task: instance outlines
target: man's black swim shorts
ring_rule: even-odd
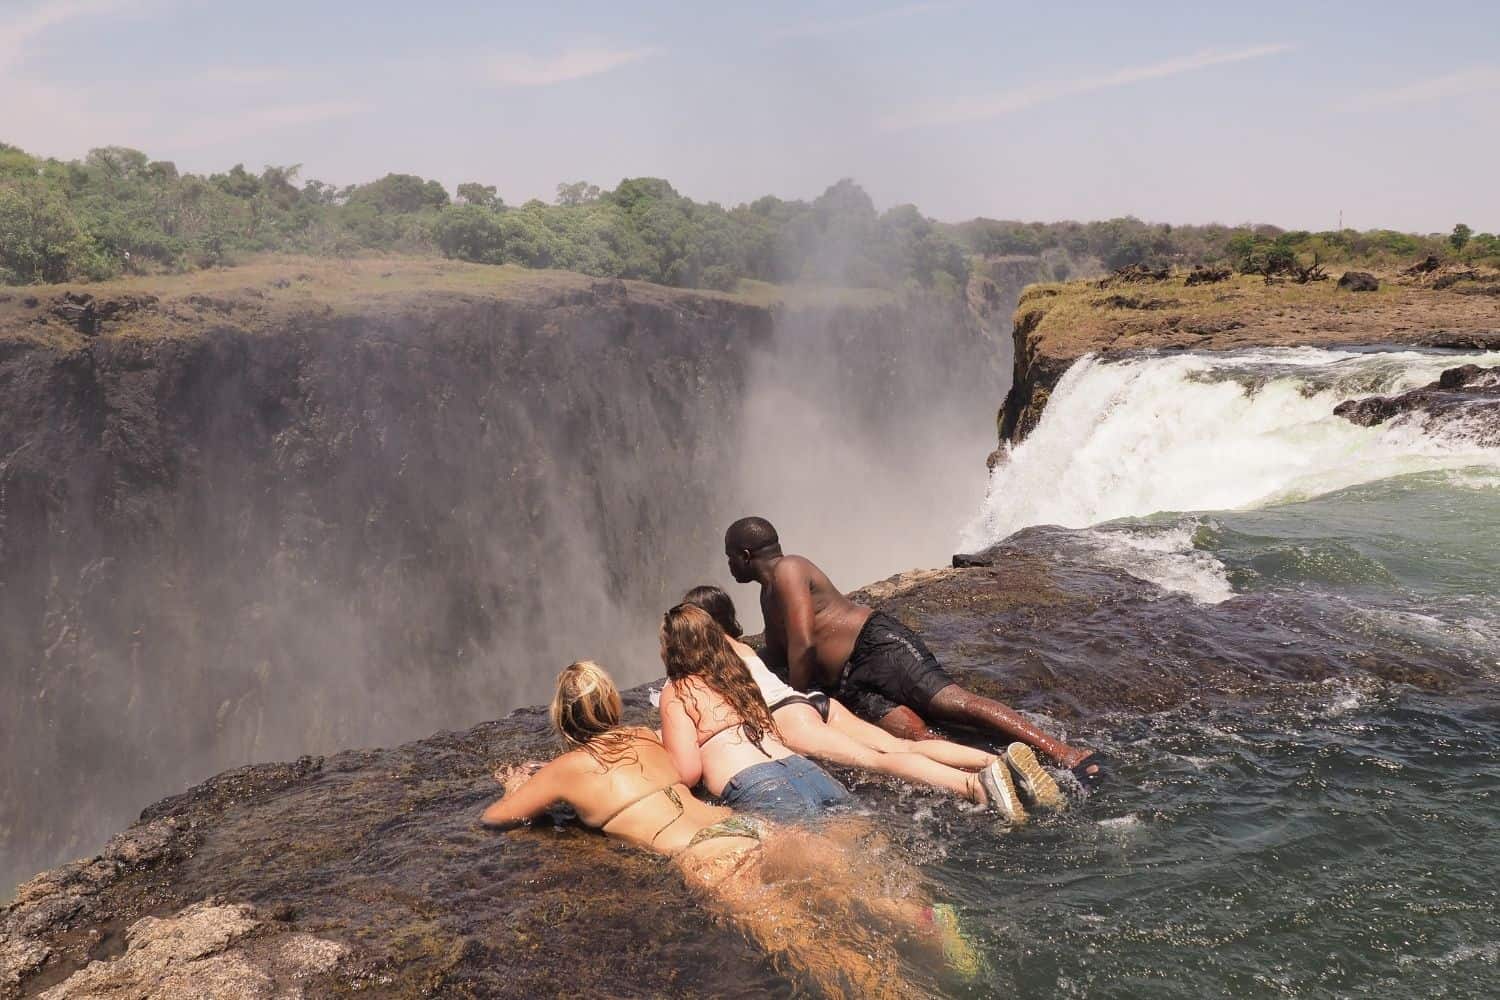
[[[954,682],[916,633],[884,613],[876,611],[872,614],[861,629],[850,657],[843,670],[835,696],[861,717],[876,723],[897,706],[905,705],[926,716],[933,695]]]

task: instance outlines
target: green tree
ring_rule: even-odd
[[[347,199],[350,205],[366,205],[381,214],[400,214],[440,208],[448,204],[449,196],[441,184],[434,180],[425,180],[415,175],[391,173],[378,180],[355,188]]]
[[[601,195],[600,187],[583,181],[569,183],[558,183],[556,191],[556,204],[565,207],[574,207],[584,205],[598,200]]]
[[[1459,223],[1453,229],[1448,239],[1455,250],[1462,251],[1474,232],[1467,224]]]
[[[497,195],[497,188],[493,185],[482,185],[476,182],[468,182],[457,185],[457,198],[462,204],[491,209],[502,207],[502,201]]]
[[[19,282],[61,282],[75,276],[108,277],[110,269],[108,261],[101,258],[71,212],[61,192],[37,178],[0,180],[0,275],[8,274]]]
[[[471,202],[445,209],[439,216],[433,231],[434,241],[445,256],[479,263],[504,263],[504,232],[495,212]]]

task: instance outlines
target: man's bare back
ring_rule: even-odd
[[[827,689],[837,684],[841,670],[854,648],[860,630],[873,611],[846,598],[814,563],[798,555],[784,555],[772,561],[769,582],[762,586],[760,601],[766,625],[766,642],[772,664],[785,664],[792,686],[804,690],[814,686]]]
[[[783,554],[774,528],[762,518],[744,518],[732,525],[725,538],[725,552],[731,574],[737,582],[761,584],[760,602],[766,626],[764,658],[773,669],[785,669],[790,685],[800,690],[836,687],[842,669],[854,648],[861,629],[873,611],[847,599],[815,564],[803,557]]]

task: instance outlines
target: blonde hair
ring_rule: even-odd
[[[623,705],[618,688],[603,667],[591,660],[581,660],[568,665],[558,676],[555,694],[548,711],[554,729],[571,747],[584,750],[601,763],[615,763],[628,755],[631,736],[620,729]]]

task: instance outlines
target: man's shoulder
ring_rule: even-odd
[[[821,575],[821,570],[810,560],[802,556],[788,553],[780,558],[773,569],[773,577],[777,579]]]

